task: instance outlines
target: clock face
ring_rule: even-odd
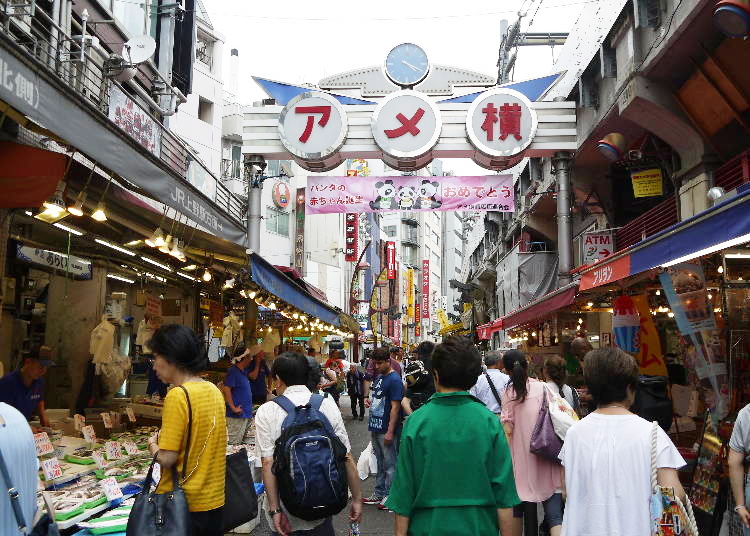
[[[412,86],[422,81],[426,77],[429,72],[430,67],[428,57],[422,48],[412,43],[403,43],[393,48],[386,57],[385,66],[386,75],[395,83],[402,86]]]

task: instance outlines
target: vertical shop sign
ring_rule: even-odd
[[[304,274],[305,256],[304,230],[305,226],[305,188],[298,188],[296,196],[296,222],[294,240],[294,266],[299,272]]]
[[[421,309],[422,311],[421,318],[429,322],[430,316],[430,307],[429,298],[430,294],[429,290],[430,284],[430,280],[429,259],[422,260],[422,304]]]
[[[421,336],[420,325],[420,313],[421,305],[420,303],[416,303],[415,308],[414,321],[415,319],[415,337],[417,338]]]
[[[352,213],[346,213],[345,218],[345,261],[350,262],[357,262],[358,254],[359,219],[358,214]]]
[[[415,297],[414,286],[414,271],[410,268],[406,270],[406,287],[407,309],[407,313],[410,319],[414,314]]]
[[[639,364],[641,374],[656,376],[667,376],[667,370],[661,346],[660,338],[650,313],[647,295],[634,295],[632,300],[640,316],[640,351],[635,357]]]
[[[387,272],[387,278],[390,280],[396,279],[396,251],[395,242],[390,241],[386,243]]]

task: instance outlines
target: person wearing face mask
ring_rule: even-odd
[[[38,413],[41,426],[46,427],[50,425],[46,415],[43,395],[44,391],[44,377],[49,367],[55,364],[50,358],[51,349],[43,345],[35,352],[25,358],[22,366],[19,370],[6,374],[0,381],[0,402],[4,402],[16,408],[28,421],[34,413]]]

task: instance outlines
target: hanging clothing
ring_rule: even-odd
[[[93,357],[93,362],[97,367],[97,374],[99,374],[99,364],[112,363],[112,357],[114,344],[115,330],[114,325],[107,320],[107,315],[102,315],[102,321],[92,330],[90,341],[90,353]]]
[[[240,329],[239,321],[233,311],[228,316],[223,319],[224,330],[222,335],[221,346],[229,348],[233,348],[239,337]]]
[[[150,354],[151,350],[148,348],[147,343],[152,337],[155,331],[154,327],[144,319],[140,321],[138,326],[135,344],[141,347],[141,353],[146,354]]]

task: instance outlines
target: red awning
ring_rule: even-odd
[[[0,161],[2,165],[0,169],[0,191],[4,192],[0,200],[0,208],[19,208],[38,207],[55,192],[58,182],[64,178],[67,161],[66,155],[26,145],[9,142],[0,142]]]
[[[578,289],[578,283],[576,282],[561,288],[507,315],[501,319],[503,327],[506,330],[547,316],[556,311],[573,303],[575,299]]]
[[[490,340],[495,332],[499,331],[503,329],[503,318],[498,318],[492,322],[485,324],[481,325],[476,328],[478,337],[481,340]]]

